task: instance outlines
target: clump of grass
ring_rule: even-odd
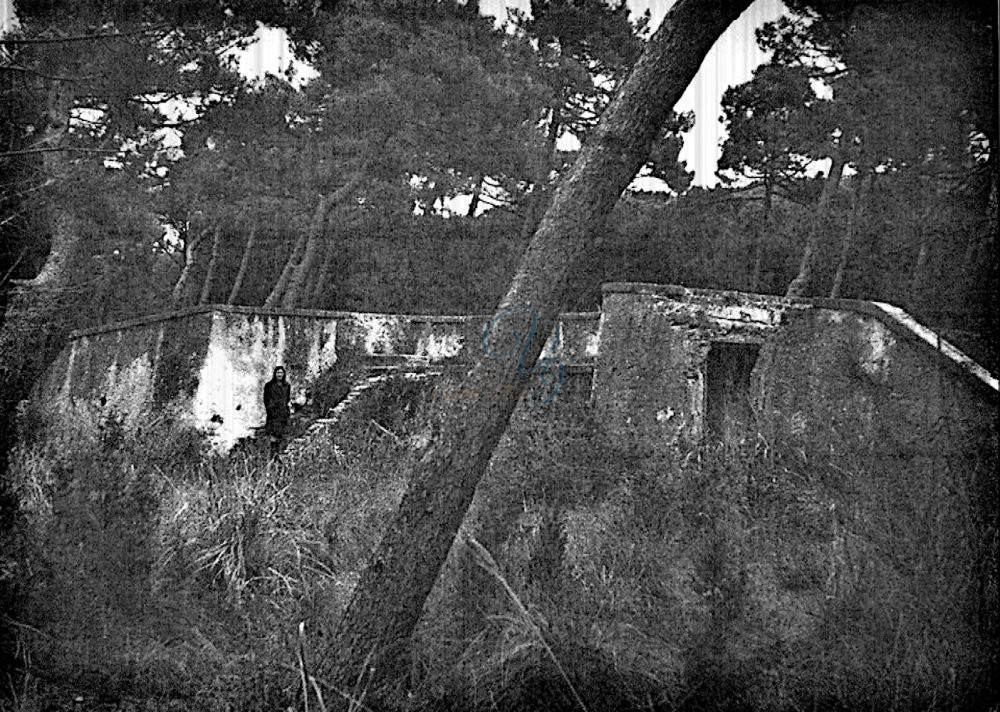
[[[264,596],[295,599],[307,594],[312,582],[333,578],[334,574],[328,563],[321,535],[308,525],[308,521],[297,515],[296,506],[290,495],[290,478],[280,468],[267,465],[255,470],[246,460],[234,468],[236,472],[224,480],[168,481],[168,490],[161,503],[157,539],[159,576],[173,576],[180,580],[190,577],[197,580],[196,585],[223,590],[235,605],[248,596]]]

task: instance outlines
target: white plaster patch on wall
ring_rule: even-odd
[[[286,352],[286,344],[287,338],[285,317],[279,316],[277,322],[277,333],[276,353],[281,356],[281,362],[284,363],[284,355]]]
[[[595,357],[599,354],[600,340],[600,326],[598,326],[598,330],[596,332],[587,334],[584,338],[584,352],[587,357]]]
[[[198,384],[192,405],[192,413],[195,427],[209,433],[212,444],[217,450],[225,450],[232,446],[243,434],[241,424],[236,416],[234,400],[234,394],[237,389],[234,380],[239,378],[229,357],[229,351],[224,345],[217,342],[213,323],[213,332],[199,377]]]
[[[721,323],[728,326],[735,326],[740,325],[761,328],[770,328],[777,325],[780,321],[780,311],[761,307],[755,307],[744,305],[709,305],[704,308],[704,315],[712,321]]]
[[[390,355],[395,353],[395,347],[394,338],[399,331],[398,319],[389,316],[370,314],[357,314],[354,319],[364,334],[364,347],[367,355],[385,354]]]
[[[715,318],[739,322],[753,322],[771,325],[774,321],[774,313],[769,309],[747,305],[710,305],[706,307],[706,312],[710,318]]]
[[[264,416],[262,397],[263,384],[270,378],[273,367],[284,362],[286,339],[286,327],[283,319],[257,318],[227,320],[225,315],[214,313],[206,356],[201,370],[192,408],[195,426],[209,434],[213,446],[220,450],[230,449],[240,438],[250,435],[252,428],[263,424]]]
[[[309,352],[307,358],[306,370],[309,378],[315,378],[333,366],[337,362],[336,343],[337,321],[331,321],[313,325],[310,342]]]
[[[668,316],[691,318],[700,315],[713,321],[721,322],[727,326],[743,325],[757,327],[773,327],[780,323],[783,309],[777,306],[765,306],[747,303],[723,304],[701,301],[693,301],[666,299],[661,298],[652,302],[652,311]]]
[[[433,362],[455,357],[461,352],[463,344],[463,336],[457,331],[441,334],[427,333],[422,335],[418,341],[416,352],[416,356],[425,356]]]
[[[887,373],[889,365],[889,351],[895,343],[895,339],[884,325],[880,321],[871,319],[864,319],[861,323],[864,342],[864,347],[860,362],[861,368],[871,376],[883,376]]]

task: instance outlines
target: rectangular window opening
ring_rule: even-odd
[[[705,414],[708,437],[714,440],[737,441],[745,438],[752,422],[751,387],[751,374],[759,356],[760,344],[747,343],[712,342],[708,353],[706,369]]]

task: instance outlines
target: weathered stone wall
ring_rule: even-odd
[[[695,443],[705,434],[707,357],[713,343],[760,345],[759,357],[752,373],[751,394],[758,427],[768,423],[786,434],[838,441],[848,448],[875,448],[882,452],[962,450],[995,437],[996,381],[972,371],[964,361],[935,351],[917,335],[870,303],[824,300],[810,301],[642,284],[610,284],[605,286],[593,395],[599,422],[622,449],[660,451],[682,442]]]
[[[752,378],[753,405],[759,417],[784,433],[838,441],[845,447],[878,447],[885,451],[954,448],[990,437],[996,391],[957,360],[940,353],[870,303],[807,301],[641,284],[606,284],[602,313],[564,315],[559,323],[560,341],[554,352],[564,367],[594,369],[592,393],[582,393],[575,378],[572,398],[593,399],[597,420],[621,449],[652,452],[705,436],[708,359],[712,344],[753,344],[761,347]],[[482,355],[481,338],[489,316],[443,317],[326,312],[269,312],[237,307],[207,307],[77,334],[50,371],[41,391],[44,399],[87,399],[119,414],[173,403],[222,448],[251,433],[264,419],[260,391],[275,365],[284,365],[300,402],[319,375],[337,370],[354,378],[378,366],[465,368]]]
[[[78,333],[51,369],[40,389],[41,400],[84,399],[120,416],[148,411],[150,405],[161,407],[171,403],[196,427],[208,433],[216,446],[226,449],[264,423],[262,388],[276,365],[284,365],[294,389],[292,398],[304,403],[310,386],[319,376],[334,369],[358,376],[373,367],[401,365],[461,368],[474,362],[481,352],[481,337],[489,316],[442,317],[331,312],[263,312],[247,308],[214,306]],[[597,314],[567,314],[560,319],[560,341],[553,353],[566,365],[591,364],[596,353]]]
[[[832,443],[844,449],[908,457],[919,453],[941,455],[970,452],[995,440],[996,392],[923,343],[890,326],[872,314],[821,308],[785,312],[783,327],[770,338],[759,363],[761,405],[768,421],[787,434]]]
[[[605,286],[601,326],[601,337],[593,399],[600,423],[625,449],[658,450],[684,442],[697,442],[703,434],[706,398],[706,360],[712,342],[764,344],[780,330],[785,311],[802,311],[806,306],[779,299],[722,292],[704,292],[644,284],[610,284]]]

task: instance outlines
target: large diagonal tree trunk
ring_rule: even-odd
[[[536,364],[545,338],[528,339],[534,318],[544,331],[551,326],[561,310],[568,280],[578,260],[587,253],[613,206],[647,158],[654,139],[715,41],[751,0],[681,0],[674,5],[558,189],[496,313],[500,323],[485,337],[484,350],[496,355],[510,351],[516,337],[523,365]],[[458,400],[445,406],[440,434],[413,468],[409,489],[369,565],[363,573],[320,670],[327,679],[342,689],[352,690],[357,682],[377,688],[400,678],[411,635],[497,443],[517,403],[507,399]],[[465,387],[488,390],[503,382],[547,391],[538,374],[524,374],[511,358],[480,358],[466,379]]]

